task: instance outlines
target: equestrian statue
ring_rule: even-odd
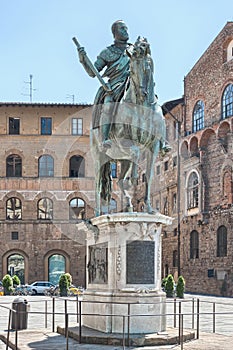
[[[133,211],[131,191],[137,185],[139,165],[144,163],[146,183],[144,198],[144,211],[151,214],[155,212],[151,203],[151,185],[154,174],[154,164],[159,153],[164,154],[170,150],[165,137],[166,130],[165,121],[161,108],[158,104],[155,92],[154,73],[154,68],[149,44],[146,38],[138,37],[134,44],[128,43],[128,29],[124,21],[120,20],[113,23],[112,28],[114,43],[103,50],[99,55],[93,66],[84,49],[74,37],[73,40],[77,47],[80,61],[89,75],[98,78],[101,84],[95,98],[92,116],[91,143],[91,148],[95,165],[96,186],[95,190],[96,198],[96,217],[102,213],[102,207],[110,202],[112,195],[112,184],[111,169],[113,162],[118,162],[120,166],[120,173],[118,177],[118,186],[122,192],[126,211]],[[104,74],[98,73],[105,68]]]

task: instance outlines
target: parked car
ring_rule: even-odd
[[[56,287],[55,286],[53,283],[46,281],[35,281],[35,282],[27,286],[28,291],[35,295],[38,294],[44,294],[45,290],[46,290],[52,287]]]
[[[4,295],[4,288],[1,281],[0,282],[0,296]]]

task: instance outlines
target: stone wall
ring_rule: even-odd
[[[232,252],[233,230],[233,191],[232,187],[233,179],[233,162],[232,158],[233,132],[232,124],[233,116],[229,115],[227,119],[221,120],[221,111],[222,97],[224,90],[229,83],[233,84],[233,59],[227,60],[227,46],[233,39],[233,22],[228,22],[223,29],[186,76],[184,83],[184,115],[180,143],[180,210],[180,272],[186,280],[186,290],[192,292],[232,296],[233,286]],[[163,240],[163,274],[171,273],[176,277],[178,270],[174,267],[173,252],[178,249],[178,237],[171,232],[165,232]],[[193,171],[198,177],[198,206],[194,208],[188,208],[188,178]],[[193,132],[193,112],[196,104],[200,99],[204,104],[204,128]],[[217,256],[217,231],[223,225],[227,232],[227,256]],[[190,239],[192,231],[196,231],[198,235],[199,256],[191,259],[190,250]],[[167,192],[171,191],[168,180],[164,176],[162,187],[167,188]],[[173,229],[178,227],[177,216],[171,214],[174,218]],[[171,109],[171,113],[178,118],[177,108]],[[172,117],[167,113],[168,126],[172,124]]]

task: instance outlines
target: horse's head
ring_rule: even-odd
[[[146,38],[139,36],[136,41],[134,45],[133,51],[132,52],[132,56],[136,57],[137,58],[144,58],[146,56],[151,54],[150,48],[150,44],[148,42]]]
[[[129,94],[132,98],[131,102],[135,103],[149,107],[154,103],[154,92],[153,69],[153,62],[151,56],[150,46],[146,38],[139,36],[136,41],[130,53],[130,88],[131,90]]]

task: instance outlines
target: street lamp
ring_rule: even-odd
[[[177,127],[178,136],[177,137],[177,265],[178,275],[179,277],[181,272],[180,265],[180,252],[181,248],[180,233],[181,235],[180,228],[180,199],[181,187],[180,176],[181,172],[180,165],[180,143],[181,127],[182,121],[179,120],[174,114],[170,112],[164,104],[161,108],[167,113],[175,120]]]

